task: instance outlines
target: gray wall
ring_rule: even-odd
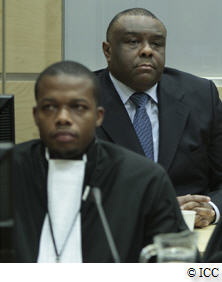
[[[174,67],[200,76],[222,78],[222,0],[122,0],[83,0],[79,1],[73,0],[65,0],[64,19],[64,59],[71,59],[87,65],[90,69],[95,70],[106,66],[106,62],[102,50],[102,41],[105,40],[105,33],[109,22],[116,13],[122,10],[133,7],[143,7],[148,9],[161,19],[166,26],[168,31],[166,56],[167,58],[166,62],[167,66]]]

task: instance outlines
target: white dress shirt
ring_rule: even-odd
[[[83,156],[83,160],[65,160],[49,159],[47,151],[46,152],[49,166],[48,171],[47,187],[48,203],[48,209],[50,216],[57,250],[60,255],[60,262],[82,262],[81,231],[81,218],[80,213],[82,189],[85,172],[86,155]],[[52,235],[50,229],[48,213],[47,215],[46,213],[41,234],[38,258],[38,262],[56,262],[56,255]]]

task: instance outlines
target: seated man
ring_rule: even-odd
[[[119,255],[121,262],[137,262],[141,249],[146,245],[152,242],[154,236],[159,233],[178,232],[187,228],[181,215],[174,191],[166,173],[160,166],[142,156],[113,144],[95,139],[95,129],[102,124],[104,111],[100,105],[99,94],[99,86],[94,74],[80,64],[68,61],[64,61],[51,65],[39,75],[35,87],[36,105],[33,110],[34,118],[40,134],[40,139],[27,142],[17,145],[14,150],[15,216],[15,237],[18,262],[112,262],[113,258],[94,202],[91,196],[92,187],[98,187],[102,195],[102,202]]]
[[[148,10],[140,8],[133,8],[118,13],[110,23],[107,32],[106,42],[103,42],[103,49],[107,62],[108,68],[96,72],[102,88],[102,105],[105,109],[106,113],[103,124],[97,131],[98,137],[125,147],[133,151],[146,156],[159,163],[166,169],[175,189],[181,209],[196,210],[195,227],[203,227],[218,221],[222,212],[222,105],[216,87],[211,81],[173,69],[165,67],[165,49],[167,32],[163,23]]]

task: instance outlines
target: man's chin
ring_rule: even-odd
[[[143,74],[138,75],[134,77],[134,81],[132,89],[136,90],[137,91],[145,91],[149,89],[155,85],[157,81],[156,80],[153,76],[147,73],[143,73]]]
[[[50,158],[55,159],[81,159],[82,155],[82,151],[81,153],[80,150],[76,149],[66,150],[50,149],[49,150]]]

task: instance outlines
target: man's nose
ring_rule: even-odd
[[[68,109],[64,108],[63,108],[59,110],[56,117],[56,124],[59,125],[68,125],[72,124],[72,121],[70,113]]]
[[[149,42],[144,42],[144,43],[141,48],[140,52],[140,56],[143,57],[148,57],[152,56],[153,52],[151,45],[150,46]]]

